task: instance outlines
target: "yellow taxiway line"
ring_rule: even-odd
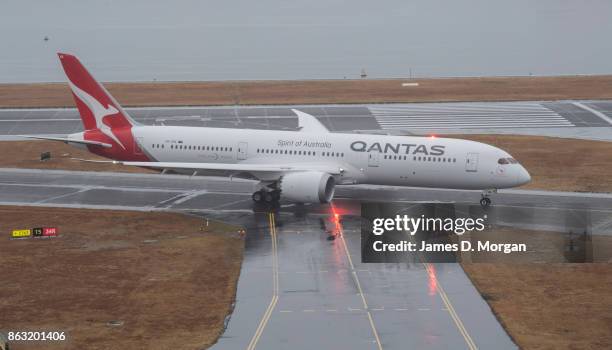
[[[434,279],[436,283],[436,288],[450,315],[464,339],[465,339],[467,345],[470,350],[474,350],[478,349],[470,335],[463,324],[460,318],[456,312],[451,302],[439,281],[432,268],[431,264],[423,262],[426,270],[430,277]]]
[[[354,265],[345,240],[343,231],[341,227],[339,227],[340,238],[347,256],[350,268],[358,290],[362,300],[363,307],[367,314],[368,319],[377,345],[378,350],[382,350],[383,349],[379,335],[376,328],[370,311],[358,277],[357,272]]]
[[[277,241],[274,213],[270,213],[268,218],[272,244],[272,264],[273,274],[272,283],[273,287],[272,298],[247,348],[247,350],[254,350],[267,324],[278,301],[279,287],[279,278]]]

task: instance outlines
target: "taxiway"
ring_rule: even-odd
[[[339,187],[334,207],[323,205],[304,206],[285,204],[273,209],[254,205],[249,197],[255,183],[249,181],[173,175],[79,172],[54,170],[0,169],[0,204],[53,206],[135,210],[172,210],[241,224],[247,228],[246,246],[234,311],[228,321],[226,330],[214,348],[279,349],[289,347],[299,349],[323,348],[392,349],[409,347],[438,349],[453,348],[515,348],[513,342],[496,320],[487,305],[458,264],[389,263],[383,264],[361,264],[360,259],[360,239],[359,198],[408,203],[412,205],[440,207],[452,206],[458,213],[482,215],[483,211],[478,204],[479,192],[366,186],[354,187]],[[612,233],[612,195],[515,190],[505,190],[494,196],[495,205],[486,212],[491,223],[560,231],[585,229],[586,225],[595,233]],[[332,241],[326,239],[332,230],[341,230],[340,238]],[[342,214],[337,222],[333,221],[335,211]],[[573,221],[559,219],[573,217]]]

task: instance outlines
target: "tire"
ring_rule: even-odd
[[[263,198],[261,191],[257,191],[252,194],[252,200],[257,203],[261,202]]]
[[[480,200],[480,205],[484,208],[488,207],[491,203],[491,202],[490,198],[486,197],[485,197]]]
[[[266,203],[272,203],[274,201],[274,197],[273,193],[270,192],[266,192],[263,196],[264,199]]]

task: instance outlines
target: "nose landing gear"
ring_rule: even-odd
[[[484,208],[489,207],[491,203],[491,199],[487,197],[482,197],[480,201],[480,205]]]
[[[481,195],[480,206],[481,204],[482,208],[486,208],[490,206],[492,202],[489,196],[494,193],[498,193],[496,189],[488,189],[483,191]]]

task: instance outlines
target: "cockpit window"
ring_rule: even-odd
[[[518,160],[517,162],[514,158],[501,158],[498,160],[498,164],[518,164]]]

